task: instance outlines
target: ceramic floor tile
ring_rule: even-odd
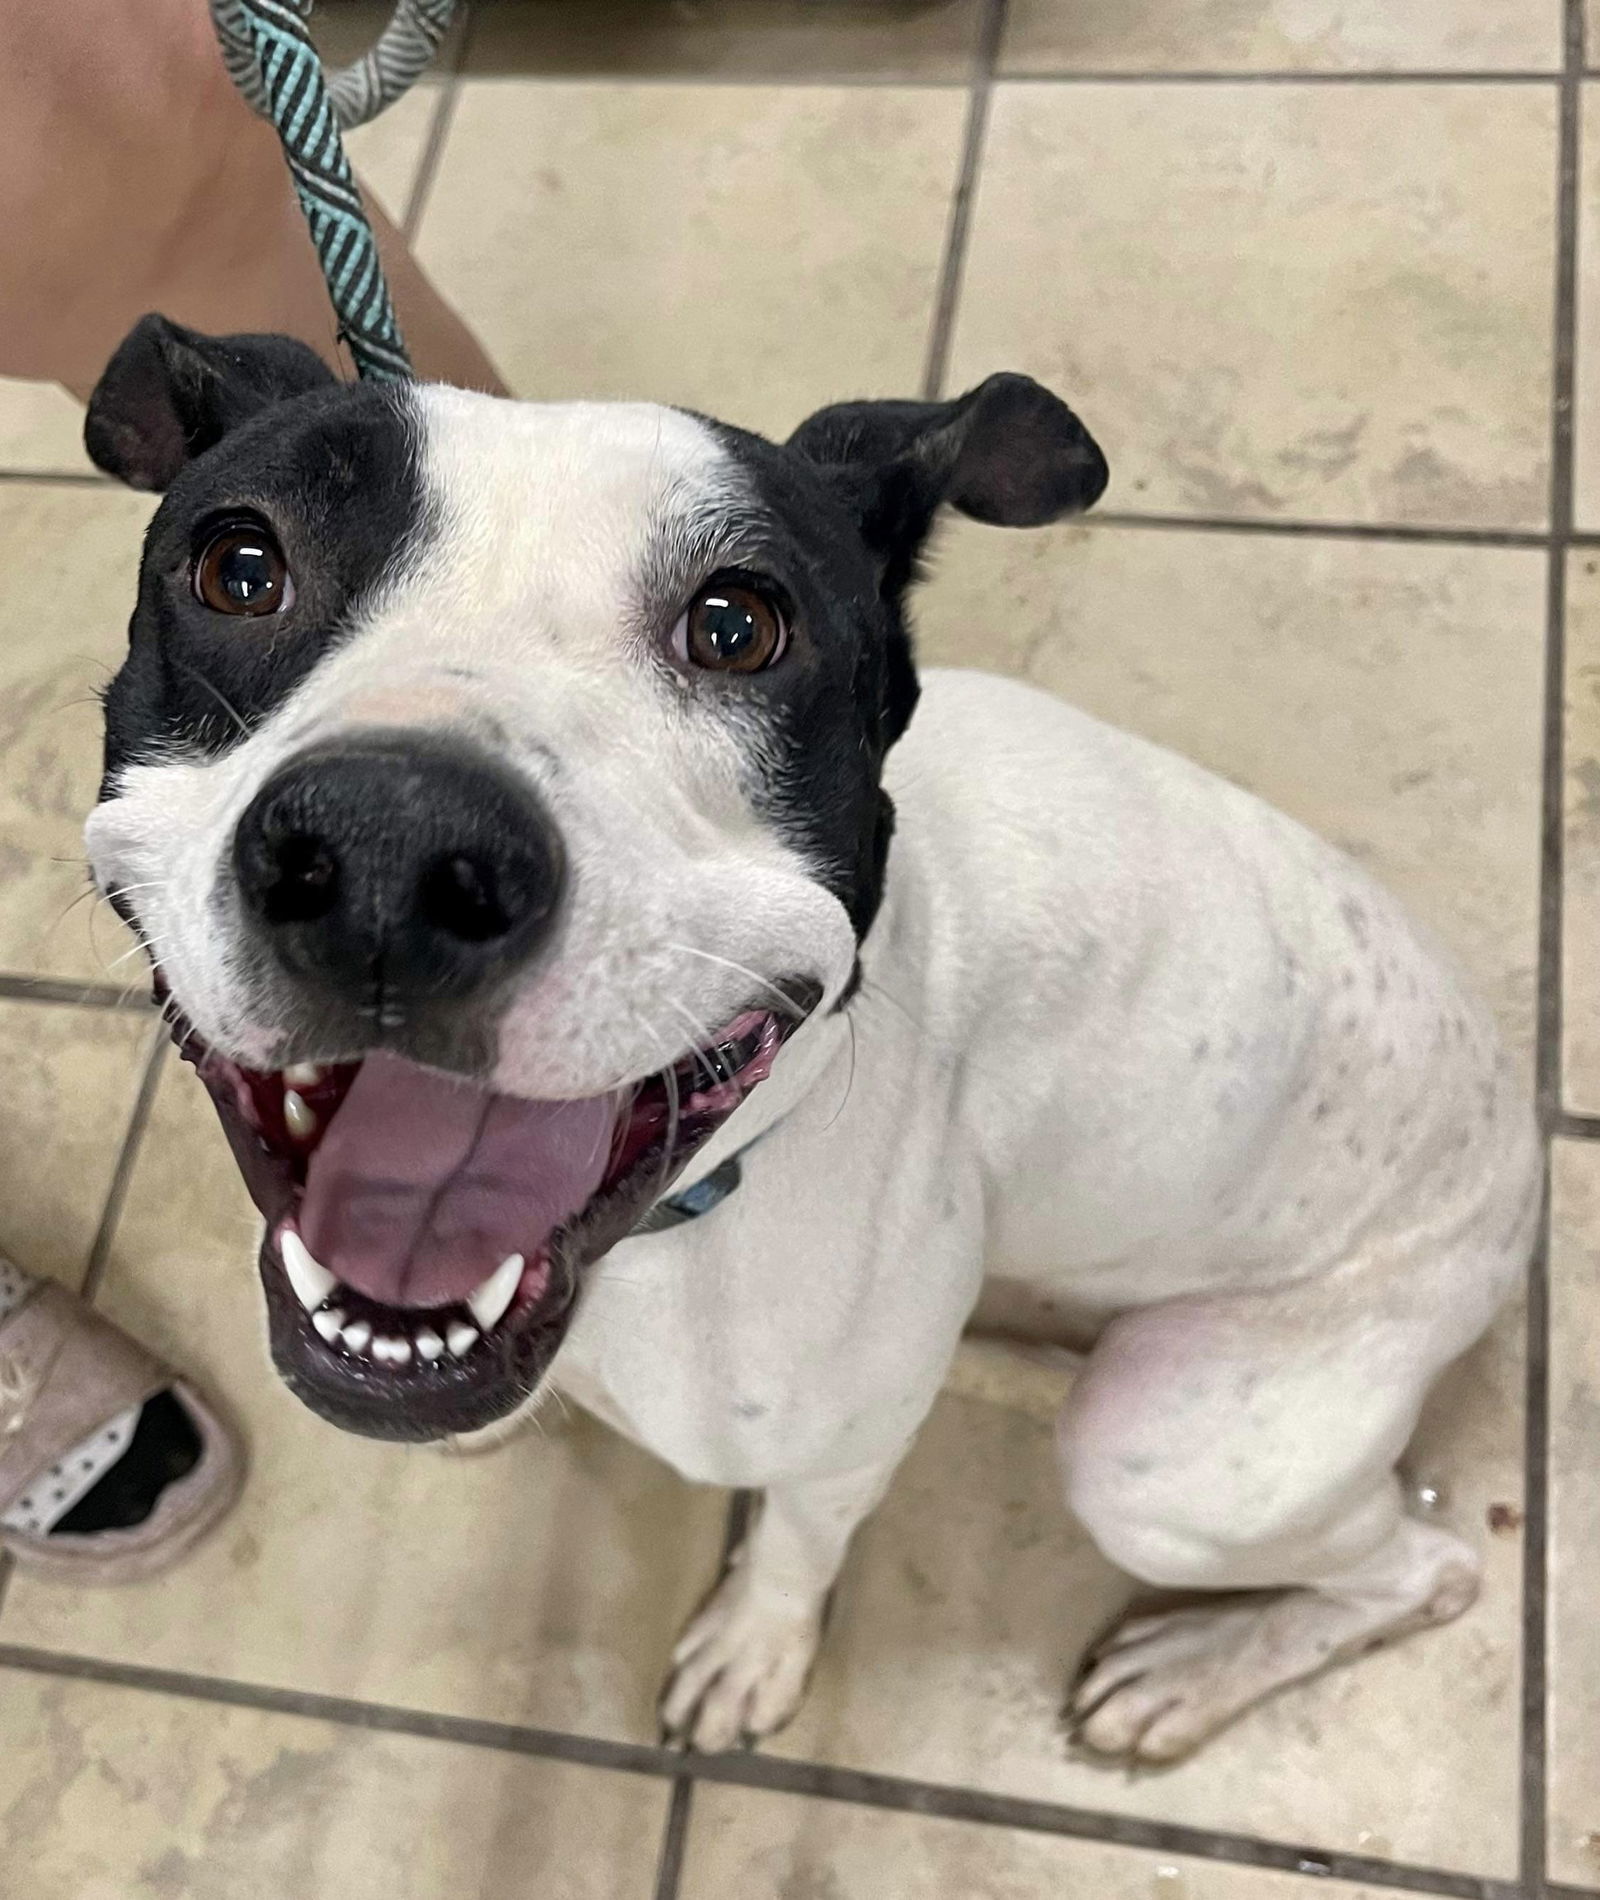
[[[1600,932],[1595,925],[1600,916],[1600,554],[1579,550],[1569,558],[1565,666],[1565,784],[1563,893],[1562,1076],[1563,1105],[1578,1113],[1600,1114]]]
[[[1379,1890],[1326,1879],[1310,1884],[1298,1876],[973,1824],[701,1784],[696,1790],[680,1895],[690,1900],[956,1900],[1179,1900],[1308,1900],[1313,1893],[1331,1900],[1382,1900]]]
[[[1050,1426],[1020,1412],[948,1395],[941,1399],[879,1512],[862,1531],[846,1568],[812,1689],[795,1722],[771,1746],[784,1756],[1349,1852],[1508,1877],[1517,1866],[1519,1620],[1522,1348],[1514,1315],[1440,1386],[1407,1462],[1415,1484],[1439,1493],[1441,1518],[1483,1550],[1487,1568],[1482,1601],[1460,1621],[1290,1691],[1246,1716],[1185,1764],[1156,1776],[1133,1777],[1068,1756],[1056,1716],[1079,1657],[1129,1599],[1132,1587],[1099,1556],[1061,1504]],[[1401,1778],[1382,1764],[1403,1748],[1409,1771]]]
[[[142,1014],[9,1001],[0,1003],[0,1062],[6,1077],[6,1113],[0,1120],[0,1251],[30,1271],[48,1274],[75,1286],[82,1277],[138,1091],[152,1026]]]
[[[241,1421],[251,1449],[250,1481],[237,1512],[174,1573],[114,1592],[68,1592],[18,1577],[3,1615],[5,1640],[360,1698],[653,1741],[655,1695],[677,1630],[716,1573],[726,1504],[721,1494],[691,1489],[590,1421],[557,1419],[492,1454],[467,1457],[343,1436],[298,1405],[266,1363],[253,1216],[199,1085],[174,1061],[164,1078],[118,1232],[101,1304],[118,1322],[192,1373]]]
[[[707,410],[730,421],[787,431],[814,407],[846,395],[914,393],[919,385],[966,108],[964,92],[934,88],[725,87],[603,84],[544,85],[500,79],[464,85],[420,231],[420,259],[475,329],[518,393],[531,397],[645,397]]]
[[[970,70],[982,15],[981,0],[679,0],[667,7],[654,0],[481,0],[475,11],[465,70],[483,74],[671,73],[694,77],[721,75],[760,78],[839,77],[963,79]]]
[[[494,1900],[537,1894],[556,1900],[650,1900],[666,1804],[665,1784],[427,1739],[341,1727],[327,1722],[4,1670],[0,1698],[0,1825],[6,1852],[5,1892],[33,1900],[357,1900],[436,1900],[444,1893]]]
[[[53,385],[0,377],[0,473],[61,473],[91,475],[94,471],[82,444],[83,409],[65,390]]]
[[[1544,557],[1535,551],[1429,547],[1221,533],[1099,528],[1017,533],[962,524],[950,535],[918,614],[922,658],[1022,674],[1111,721],[1170,745],[1257,791],[1352,852],[1405,897],[1462,957],[1520,1048],[1531,1054],[1537,939]]]
[[[1031,370],[1070,400],[1104,443],[1113,470],[1109,507],[1145,511],[1532,529],[1546,518],[1556,101],[1552,87],[1010,85],[997,88],[977,197],[949,381],[961,388],[1002,367]]]
[[[1458,0],[1443,6],[1432,0],[1200,0],[1179,8],[1148,0],[1011,0],[1001,63],[1002,71],[1327,71],[1553,71],[1561,62],[1561,0],[1524,0],[1510,7],[1497,0]]]
[[[1600,1890],[1600,1629],[1595,1616],[1595,1579],[1600,1563],[1600,1289],[1600,1145],[1556,1142],[1552,1154],[1551,1329],[1550,1531],[1549,1770],[1549,1866],[1552,1879]]]
[[[1600,530],[1600,82],[1590,82],[1583,87],[1580,161],[1578,322],[1575,361],[1576,381],[1574,423],[1574,508],[1577,527],[1590,531]],[[1598,18],[1589,28],[1590,61],[1600,59],[1600,22]]]
[[[112,968],[129,941],[109,909],[88,899],[81,830],[99,783],[102,728],[96,690],[107,682],[126,648],[127,627],[135,596],[140,539],[153,500],[113,487],[10,483],[0,489],[0,785],[0,970],[76,978],[122,980],[130,967]]]

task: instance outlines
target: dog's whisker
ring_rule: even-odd
[[[796,1010],[795,999],[780,986],[736,960],[683,943],[671,941],[664,945],[668,950],[697,957],[744,976],[777,1000],[785,1012],[792,1017]]]
[[[924,1031],[924,1025],[903,1002],[879,982],[863,975],[857,991],[858,995],[887,1003],[898,1011],[909,1025],[920,1034]]]
[[[97,899],[99,895],[91,886],[78,893],[63,906],[52,923],[51,928],[52,933],[60,928],[80,905],[91,899]]]
[[[857,1036],[855,1020],[846,1012],[845,1021],[849,1031],[850,1043],[850,1060],[844,1092],[834,1113],[825,1126],[825,1130],[832,1128],[843,1113],[853,1088],[857,1061]]]
[[[709,1050],[715,1034],[681,1002],[672,998],[666,998],[667,1003],[687,1024],[691,1033],[690,1055],[697,1069],[706,1077],[709,1086],[714,1087],[725,1079],[711,1061]]]
[[[171,887],[171,879],[153,879],[114,887],[95,893],[105,901],[110,901],[142,891],[153,890],[163,890]]]
[[[681,1117],[681,1103],[676,1074],[676,1059],[652,1023],[636,1009],[630,1011],[634,1021],[655,1044],[663,1059],[661,1069],[669,1107],[668,1127],[657,1184],[657,1191],[666,1184],[677,1142]]]
[[[104,965],[104,973],[109,976],[126,963],[146,953],[144,943],[136,943]]]
[[[206,691],[222,708],[233,721],[241,736],[247,739],[251,736],[252,729],[227,696],[198,670],[180,661],[175,661],[176,670]]]

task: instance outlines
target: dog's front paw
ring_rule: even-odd
[[[735,1567],[683,1635],[673,1654],[673,1667],[661,1703],[662,1726],[667,1739],[704,1752],[718,1752],[774,1732],[790,1719],[800,1703],[821,1635],[820,1608],[753,1581],[748,1571]]]

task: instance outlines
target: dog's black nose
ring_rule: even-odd
[[[283,967],[342,1002],[388,1014],[415,1003],[463,1000],[535,951],[553,924],[563,880],[563,851],[553,823],[530,789],[476,749],[432,734],[386,728],[306,751],[286,764],[262,787],[237,825],[233,867],[245,909]]]

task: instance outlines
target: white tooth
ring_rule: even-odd
[[[289,1133],[298,1139],[307,1140],[317,1132],[318,1124],[315,1114],[295,1090],[286,1088],[283,1097],[283,1110],[285,1123]]]
[[[339,1336],[344,1327],[346,1316],[343,1309],[335,1307],[318,1310],[312,1314],[312,1324],[325,1341],[332,1344]]]
[[[310,1253],[293,1227],[285,1227],[280,1238],[280,1250],[283,1266],[297,1297],[308,1312],[314,1312],[335,1290],[338,1281]]]
[[[435,1361],[445,1350],[445,1342],[433,1329],[425,1327],[417,1332],[414,1343],[418,1356],[426,1362]]]
[[[323,1077],[322,1065],[308,1062],[301,1062],[286,1067],[282,1072],[284,1083],[293,1088],[306,1088],[316,1086]]]
[[[369,1323],[358,1320],[345,1327],[342,1337],[344,1345],[351,1351],[359,1354],[364,1352],[372,1336],[372,1330]]]
[[[522,1275],[525,1263],[522,1254],[512,1254],[467,1298],[466,1303],[485,1333],[491,1331],[507,1310],[515,1294]]]
[[[477,1330],[464,1322],[456,1321],[448,1328],[447,1341],[449,1350],[454,1356],[461,1357],[477,1342],[479,1335]]]
[[[371,1349],[372,1357],[382,1363],[405,1364],[411,1362],[412,1350],[409,1340],[390,1336],[378,1336],[373,1339]]]

